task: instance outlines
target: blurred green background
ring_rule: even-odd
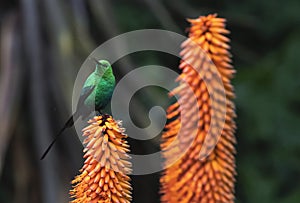
[[[133,0],[129,1],[105,0],[68,0],[63,1],[53,0],[2,0],[0,4],[0,153],[0,203],[37,202],[49,203],[58,202],[68,202],[69,196],[70,182],[82,165],[82,147],[72,128],[58,142],[44,161],[39,160],[44,149],[69,115],[71,111],[72,88],[78,71],[85,58],[100,44],[119,34],[137,29],[154,28],[170,30],[186,35],[186,29],[189,25],[185,19],[213,13],[217,13],[228,20],[227,26],[230,31],[234,67],[238,70],[233,82],[236,90],[237,120],[238,129],[236,135],[238,141],[236,199],[236,203],[252,203],[256,202],[267,203],[300,203],[300,39],[300,0],[271,1],[253,0],[234,1],[218,0]],[[124,57],[113,66],[118,80],[129,71],[139,66],[154,64],[164,65],[177,71],[179,59],[159,53],[145,52]],[[151,88],[146,88],[136,95],[135,101],[139,106],[133,107],[132,114],[139,126],[148,122],[147,111],[153,104],[166,107],[169,101],[165,91]],[[133,177],[133,202],[154,203],[159,201],[159,173]],[[133,152],[144,154],[159,150],[159,138],[146,142],[130,141]],[[160,98],[160,102],[156,102],[156,98]]]

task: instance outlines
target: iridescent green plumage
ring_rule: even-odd
[[[100,113],[103,108],[107,105],[111,98],[115,85],[115,78],[113,73],[112,68],[109,62],[105,60],[96,61],[96,67],[93,73],[91,73],[84,83],[75,113],[71,116],[49,146],[44,153],[41,158],[42,159],[45,157],[57,139],[62,133],[65,129],[73,126],[75,121],[80,117],[86,118],[91,112],[96,111]]]
[[[94,109],[99,111],[105,107],[109,101],[112,95],[114,89],[115,83],[115,78],[113,74],[112,68],[108,61],[104,60],[100,60],[96,65],[95,71],[89,76],[84,84],[83,89],[82,87],[81,97],[85,98],[85,94],[89,93],[92,87],[93,88],[92,92],[89,95],[84,101],[84,105],[89,108],[91,108],[95,107],[96,108]]]

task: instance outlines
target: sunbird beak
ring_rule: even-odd
[[[99,61],[95,58],[94,57],[90,59],[92,60],[97,64],[95,65],[100,65]]]
[[[97,59],[93,57],[94,58],[89,58],[94,61],[96,65],[100,65],[98,66],[105,69],[108,68],[110,66],[108,61],[102,60],[98,61]]]

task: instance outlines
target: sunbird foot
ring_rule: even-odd
[[[96,113],[96,116],[102,116],[104,114],[100,111],[96,111],[95,115]]]
[[[103,115],[104,119],[106,119],[110,117],[110,115],[109,114],[105,114]]]

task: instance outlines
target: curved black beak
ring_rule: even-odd
[[[91,60],[95,62],[96,66],[97,64],[100,65],[99,61],[95,58],[94,57],[89,59],[91,59]]]

